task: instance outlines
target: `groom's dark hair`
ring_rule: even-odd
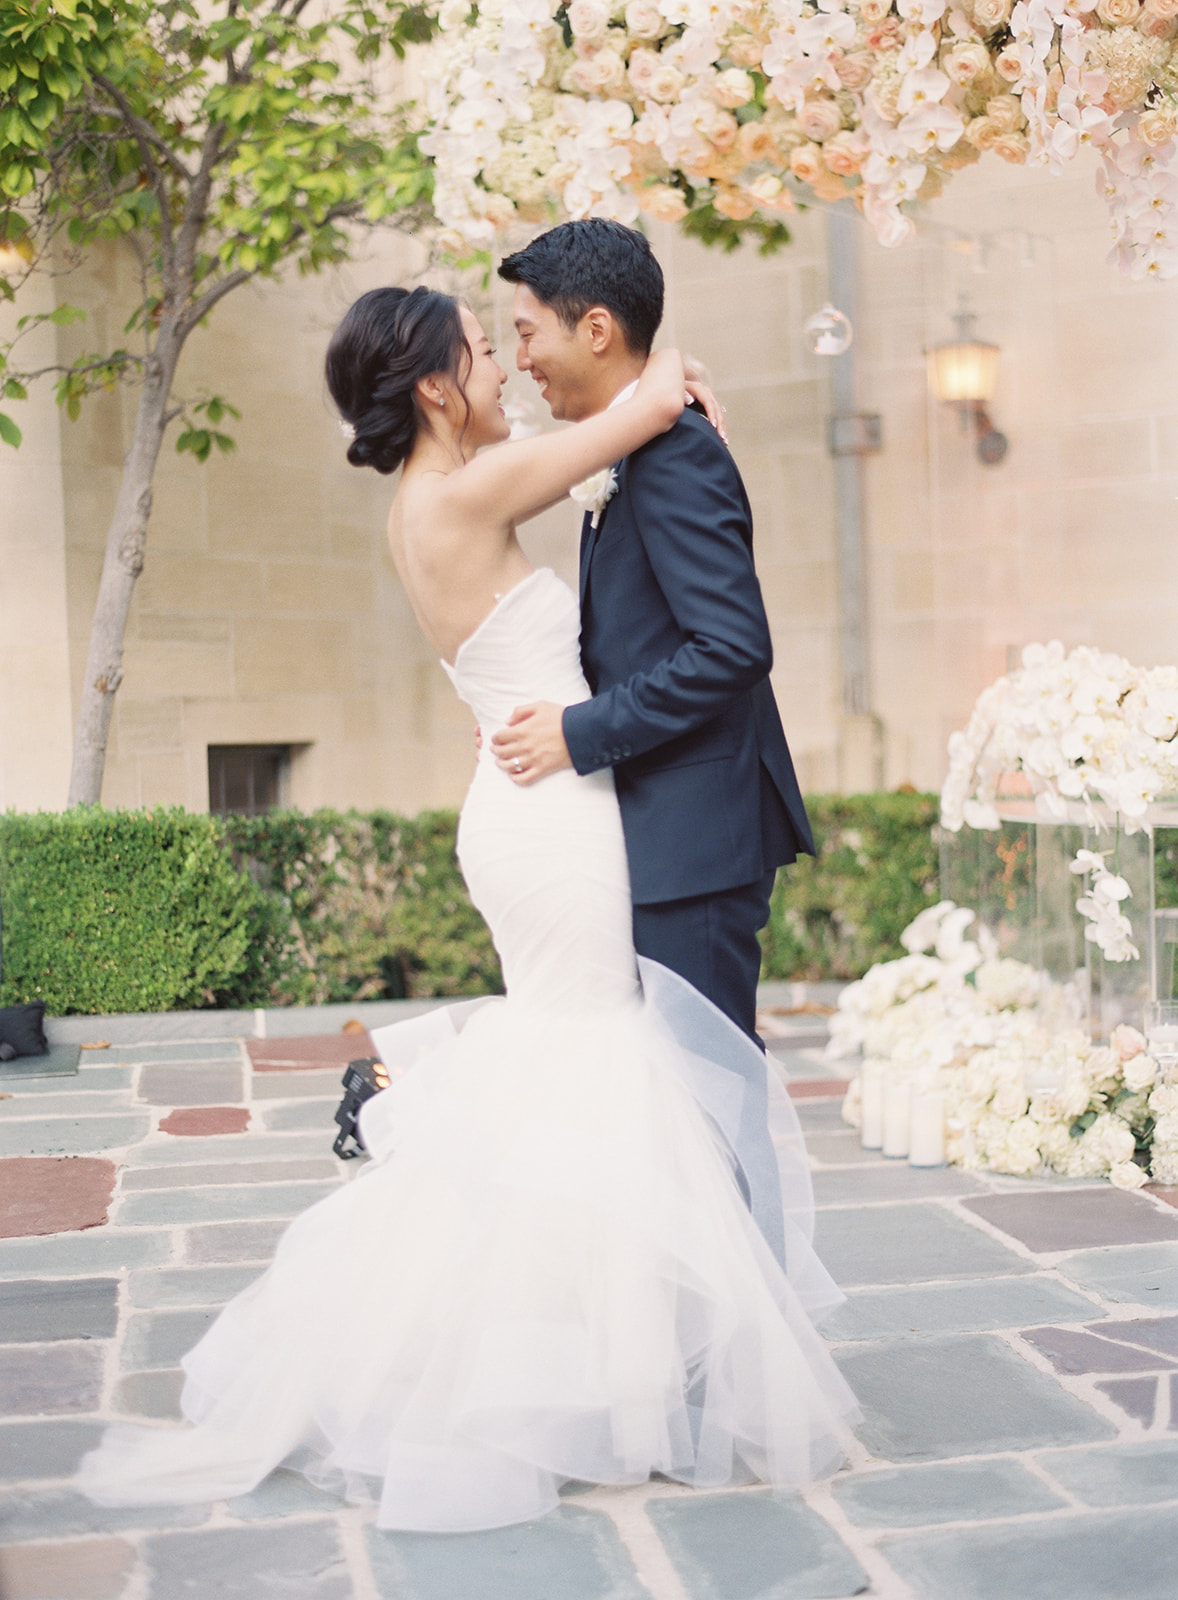
[[[526,285],[539,300],[553,309],[566,328],[574,329],[588,309],[603,305],[616,319],[631,350],[644,356],[649,353],[662,317],[664,292],[663,274],[644,234],[609,219],[590,218],[563,223],[536,238],[524,249],[506,257],[497,271],[506,282]]]

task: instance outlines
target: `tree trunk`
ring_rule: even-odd
[[[147,531],[152,505],[154,475],[168,419],[168,404],[181,343],[176,330],[161,327],[155,350],[147,362],[131,446],[125,458],[120,488],[108,535],[76,725],[68,805],[97,804],[101,798],[107,742],[115,695],[121,682],[125,632],[135,583],[144,564]]]

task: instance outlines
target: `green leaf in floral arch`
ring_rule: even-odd
[[[1097,1120],[1098,1112],[1094,1109],[1089,1109],[1073,1122],[1069,1129],[1069,1133],[1072,1138],[1080,1138]]]
[[[18,448],[22,440],[22,434],[20,429],[14,421],[4,413],[0,412],[0,441],[14,448]]]

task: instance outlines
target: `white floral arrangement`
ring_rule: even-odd
[[[901,937],[909,955],[877,966],[842,992],[827,1052],[836,1059],[862,1049],[865,1072],[880,1072],[884,1082],[944,1091],[947,1162],[1026,1177],[1048,1171],[1075,1178],[1107,1178],[1118,1187],[1134,1190],[1149,1181],[1178,1183],[1178,1089],[1164,1082],[1140,1032],[1122,1025],[1115,1029],[1108,1045],[1096,1046],[1074,1022],[1075,996],[1023,963],[998,956],[994,940],[984,927],[967,939],[975,913],[946,901],[920,914]],[[843,1105],[844,1121],[860,1126],[860,1079],[853,1081]]]
[[[1148,824],[1148,807],[1164,796],[1178,792],[1178,667],[1137,668],[1121,657],[1083,646],[1069,652],[1057,641],[1024,649],[1021,669],[999,679],[981,694],[964,731],[954,733],[949,740],[949,771],[941,796],[941,822],[948,830],[998,828],[998,793],[1007,775],[1019,772],[1032,791],[1036,814],[1046,821],[1085,820],[1094,830],[1117,825],[1129,832]],[[1089,876],[1088,888],[1075,904],[1088,923],[1084,934],[1113,962],[1138,958],[1123,905],[1131,893],[1128,881],[1108,868],[1103,852],[1080,850],[1071,865],[1072,873]]]
[[[897,245],[912,234],[911,202],[935,199],[949,176],[988,152],[1012,164],[1037,163],[1059,172],[1086,146],[1103,156],[1100,187],[1110,208],[1114,258],[1133,278],[1177,274],[1178,0],[785,0],[442,0],[422,148],[436,163],[435,211],[443,224],[442,246],[458,253],[487,247],[514,223],[548,224],[562,217],[607,216],[633,223],[641,209],[662,220],[695,222],[701,233],[761,226],[809,199],[833,202],[850,196],[884,244]]]

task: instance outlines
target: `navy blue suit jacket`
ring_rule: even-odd
[[[580,581],[582,662],[594,699],[564,709],[563,732],[577,772],[613,767],[626,842],[634,904],[654,904],[746,885],[814,846],[768,675],[773,660],[770,633],[753,561],[751,514],[742,481],[728,451],[705,418],[687,409],[676,424],[618,464],[618,487],[593,530],[587,515],[582,530]]]

